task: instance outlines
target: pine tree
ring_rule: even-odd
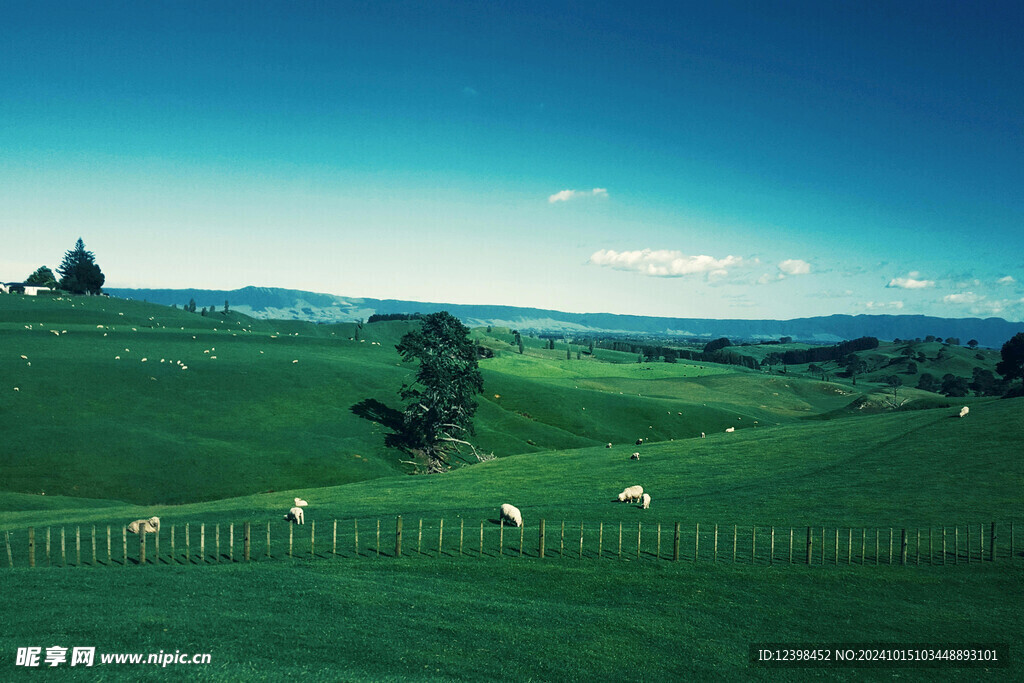
[[[61,276],[60,285],[62,289],[74,294],[100,294],[105,277],[95,261],[94,253],[85,250],[83,239],[79,238],[73,249],[66,252],[62,262],[57,271]]]

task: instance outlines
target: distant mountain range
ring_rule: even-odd
[[[543,309],[489,305],[468,305],[349,297],[295,290],[250,286],[235,290],[165,289],[105,289],[111,296],[181,306],[194,299],[198,307],[214,306],[219,311],[228,300],[231,309],[261,319],[293,319],[324,323],[348,322],[367,319],[374,314],[451,312],[469,326],[489,325],[510,327],[524,332],[559,333],[582,335],[594,333],[648,336],[670,336],[706,339],[725,337],[735,340],[763,340],[789,336],[799,341],[828,343],[865,336],[873,336],[883,340],[921,338],[930,335],[959,338],[963,344],[974,338],[983,346],[997,348],[1015,334],[1024,331],[1024,323],[1007,321],[1000,318],[974,318],[954,319],[915,315],[836,315],[785,320],[763,320],[676,318],[594,313],[571,313]]]

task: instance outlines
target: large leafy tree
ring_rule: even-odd
[[[1022,385],[1024,385],[1024,332],[1019,332],[1002,346],[1001,351],[1002,360],[996,365],[996,371],[1002,375],[1006,380],[1011,381],[1018,378],[1022,380]]]
[[[66,252],[62,262],[57,271],[61,276],[60,285],[62,289],[75,294],[100,294],[105,277],[97,264],[93,253],[85,249],[83,240],[79,238],[72,250]]]
[[[41,266],[25,279],[25,284],[56,289],[58,285],[54,274],[52,270],[46,266]]]
[[[424,316],[420,328],[407,333],[396,347],[405,362],[419,361],[416,379],[411,385],[403,385],[400,396],[408,402],[403,414],[403,436],[406,447],[423,452],[429,472],[440,472],[451,468],[453,458],[463,458],[467,450],[478,460],[490,459],[478,452],[467,439],[473,432],[472,419],[478,405],[473,397],[483,391],[483,378],[478,368],[476,349],[468,336],[469,330],[457,319],[445,311]]]

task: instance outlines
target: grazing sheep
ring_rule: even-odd
[[[506,503],[501,505],[499,509],[499,521],[507,523],[519,527],[523,526],[523,518],[520,510],[514,506]]]
[[[640,456],[639,452],[635,452],[631,454],[630,459],[633,460],[639,460]]]
[[[735,427],[730,427],[725,430],[726,433],[731,433],[735,431]]]
[[[160,518],[155,516],[148,519],[144,519],[136,520],[127,525],[127,531],[130,533],[137,534],[141,532],[150,533],[158,533],[160,526]]]
[[[626,488],[617,496],[618,502],[635,502],[641,499],[644,492],[642,486],[635,485]]]
[[[644,493],[641,498],[641,505],[642,509],[648,509],[651,501],[651,497],[648,493]]]
[[[612,448],[612,444],[610,443],[609,442],[606,446],[607,449],[611,449]]]
[[[704,432],[701,432],[701,438],[706,438],[706,436]]]
[[[635,445],[642,445],[643,441],[642,437],[641,439],[636,439]]]
[[[959,415],[960,419],[961,418],[965,416],[969,413],[969,407],[965,406],[960,410]]]
[[[304,524],[304,513],[301,507],[294,507],[289,510],[289,512],[283,516],[285,520],[300,525]]]
[[[300,498],[296,497],[295,499],[294,497],[294,505],[297,507],[303,507],[308,505],[307,501],[304,500]]]

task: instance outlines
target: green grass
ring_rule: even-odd
[[[875,387],[753,372],[709,364],[636,364],[572,358],[528,343],[525,355],[504,349],[482,365],[486,383],[478,420],[478,442],[509,457],[428,477],[404,476],[397,455],[382,448],[385,427],[353,414],[351,406],[369,397],[395,407],[394,391],[411,376],[392,349],[409,323],[384,323],[355,327],[198,316],[137,302],[93,299],[38,301],[0,296],[0,374],[14,386],[0,414],[0,531],[11,540],[15,570],[0,557],[0,672],[10,671],[16,647],[96,645],[100,652],[211,652],[211,667],[64,669],[65,678],[203,677],[215,680],[279,680],[305,674],[319,680],[597,680],[619,673],[648,680],[836,678],[835,670],[750,668],[746,659],[750,642],[1020,642],[1024,634],[1019,598],[1024,558],[1009,559],[1008,523],[1022,529],[1024,400],[969,399],[970,416],[954,418],[958,405],[929,398],[936,410],[883,410]],[[887,564],[888,530],[959,528],[962,554],[968,523],[973,532],[993,521],[1000,522],[1000,561],[951,566]],[[121,525],[152,514],[162,517],[160,566],[120,566]],[[236,524],[235,556],[241,557],[241,523],[253,522],[253,563],[196,564],[199,524],[206,524],[206,557],[214,554],[217,524],[225,556],[228,524]],[[73,563],[75,531],[79,531],[85,567],[26,568],[28,526],[35,527],[38,564],[45,565],[45,531],[51,532],[51,562],[55,564],[61,528]],[[815,527],[815,567],[767,562],[769,528],[777,527],[776,560],[786,558],[790,527],[795,527],[799,560],[805,526]],[[501,529],[492,521],[501,502],[514,502],[526,517],[524,560],[515,529],[504,531],[504,558],[496,557]],[[849,675],[977,680],[979,669],[880,670]],[[866,529],[868,564],[844,565],[848,529]],[[640,483],[654,498],[649,510],[612,501],[619,490]],[[298,495],[309,501],[305,527],[290,527],[280,518]],[[90,566],[92,526],[99,536],[99,565],[106,565],[106,527],[113,529],[113,566]],[[674,523],[682,524],[681,563],[668,562]],[[987,674],[1014,680],[1024,676],[1020,658]],[[405,558],[392,557],[398,515],[403,517]],[[538,521],[547,521],[547,558],[536,558]],[[192,564],[182,564],[185,523],[190,525]],[[821,527],[827,527],[825,567],[817,566]],[[339,520],[339,558],[329,555],[334,520]],[[721,531],[720,563],[711,561],[715,524]],[[264,560],[266,524],[271,525],[274,559]],[[289,528],[295,533],[295,558],[283,557]],[[841,528],[839,567],[832,564],[835,528]],[[873,566],[875,529],[881,537],[881,566]],[[168,563],[170,526],[176,530],[175,562]],[[737,527],[738,563],[731,563],[731,532]],[[465,524],[465,557],[457,557],[459,529]],[[359,521],[361,557],[354,557],[354,525]],[[577,559],[580,523],[585,533],[584,560]],[[695,525],[700,527],[700,560],[694,562]],[[477,556],[481,521],[485,532],[485,557]],[[314,521],[318,558],[308,558]],[[624,557],[617,556],[619,524],[623,527]],[[377,558],[376,521],[381,520],[381,557]],[[757,527],[756,567],[748,554]],[[137,556],[138,539],[131,537],[128,560]],[[423,519],[423,554],[414,552]],[[661,560],[657,559],[657,526],[662,528]],[[436,552],[443,519],[444,548]]]

